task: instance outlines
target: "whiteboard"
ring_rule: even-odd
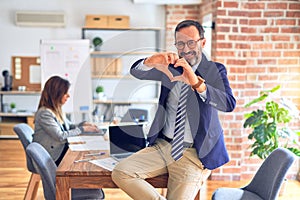
[[[89,44],[89,40],[87,39],[85,40],[41,40],[40,46],[41,66],[41,85],[43,89],[45,83],[50,77],[54,75],[58,75],[63,78],[68,79],[71,84],[69,91],[70,97],[69,99],[63,107],[63,112],[71,114],[72,118],[75,122],[79,122],[83,120],[89,120],[92,107],[92,86],[90,64]]]

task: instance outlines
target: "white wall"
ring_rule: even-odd
[[[0,70],[9,69],[10,71],[11,65],[10,59],[12,55],[19,55],[17,56],[27,55],[34,56],[39,55],[39,41],[42,39],[81,39],[81,27],[84,26],[85,19],[85,15],[90,14],[119,15],[126,15],[130,16],[130,27],[164,27],[165,23],[165,18],[164,7],[150,4],[135,4],[130,0],[25,0],[1,0],[0,3],[0,56]],[[61,11],[65,12],[67,19],[67,23],[65,28],[29,27],[17,27],[14,22],[15,12],[19,10],[46,11]]]
[[[130,27],[165,27],[165,15],[164,6],[149,4],[134,4],[132,0],[0,0],[0,72],[1,76],[0,81],[3,85],[3,80],[2,71],[7,70],[11,71],[11,56],[39,56],[39,43],[41,39],[81,39],[81,27],[84,26],[85,19],[85,15],[90,14],[117,15],[126,15],[130,16]],[[31,27],[20,27],[15,25],[14,17],[16,11],[62,11],[67,15],[66,28]]]

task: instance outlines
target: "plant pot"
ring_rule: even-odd
[[[17,109],[15,108],[11,108],[10,112],[13,113],[17,113]]]
[[[95,46],[94,49],[96,51],[101,51],[101,46]]]
[[[106,100],[107,99],[105,94],[103,93],[105,92],[99,92],[101,93],[97,93],[98,99],[99,100]]]

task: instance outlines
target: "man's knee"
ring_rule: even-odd
[[[122,172],[118,170],[113,170],[111,175],[112,179],[115,183],[120,182],[117,180],[119,180],[123,173],[124,172]]]
[[[116,183],[118,183],[122,181],[123,180],[127,180],[125,179],[133,178],[129,176],[129,175],[122,171],[114,169],[112,172],[111,176],[113,181]]]

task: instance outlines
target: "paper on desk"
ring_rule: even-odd
[[[80,151],[97,150],[108,150],[109,148],[109,142],[105,140],[103,136],[77,136],[73,137],[68,137],[69,146],[70,150],[75,151]]]
[[[68,137],[67,139],[69,143],[84,142],[89,142],[94,140],[103,141],[104,141],[104,137],[102,136],[92,136],[82,135],[78,135],[80,136]]]
[[[106,157],[108,158],[94,160],[88,161],[90,162],[107,170],[112,171],[116,165],[117,163],[118,165],[118,161],[117,161],[111,157]]]

